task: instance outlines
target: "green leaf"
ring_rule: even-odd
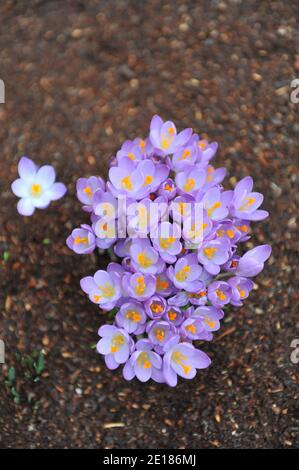
[[[9,368],[8,373],[8,381],[11,383],[13,383],[15,379],[15,369],[13,366]]]
[[[44,238],[42,244],[43,242],[43,245],[47,246],[51,244],[52,243],[50,239],[48,238]]]
[[[40,352],[38,360],[38,362],[34,365],[37,375],[39,375],[43,372],[44,368],[44,356],[43,352]]]
[[[8,252],[7,250],[3,252],[3,261],[6,262],[9,260],[10,256],[9,250]]]

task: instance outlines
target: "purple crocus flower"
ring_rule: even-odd
[[[232,292],[231,290],[231,286],[227,283],[223,281],[216,281],[211,283],[208,287],[208,299],[214,307],[222,307],[228,303],[230,302]]]
[[[180,307],[184,307],[188,304],[189,300],[189,293],[181,290],[180,291],[176,293],[173,297],[168,298],[168,300],[167,301],[170,306]]]
[[[112,370],[117,368],[120,364],[124,364],[128,360],[130,353],[132,353],[134,349],[134,343],[128,333],[123,329],[110,325],[104,325],[99,328],[98,334],[103,338],[97,343],[97,351],[101,354],[105,356],[105,362],[107,367]]]
[[[137,194],[137,199],[141,199],[147,196],[151,193],[156,191],[159,187],[161,183],[167,179],[169,173],[169,169],[166,165],[162,164],[156,164],[151,160],[143,160],[138,164],[137,169],[141,172],[142,176],[142,186],[139,190]]]
[[[229,258],[230,249],[231,247],[230,242],[225,238],[220,239],[211,240],[204,243],[198,252],[198,259],[200,263],[204,265],[205,269],[211,274],[218,274],[220,271],[220,266],[224,264]]]
[[[254,277],[262,271],[264,267],[264,262],[270,257],[272,250],[271,246],[267,245],[261,245],[250,250],[242,256],[239,260],[238,265],[236,270],[236,274],[243,277]]]
[[[92,302],[97,304],[104,310],[111,310],[115,306],[117,302],[120,298],[122,294],[120,277],[118,273],[112,271],[108,273],[108,272],[102,270],[98,270],[93,276],[88,276],[83,278],[80,282],[81,288],[84,292],[88,294],[89,298]]]
[[[92,229],[89,225],[83,224],[82,223],[81,228],[77,228],[72,231],[71,235],[67,238],[66,242],[68,247],[76,253],[79,254],[88,254],[93,252],[96,246],[96,238],[94,233]]]
[[[165,299],[162,297],[158,295],[154,295],[144,303],[145,312],[147,313],[148,317],[154,320],[160,319],[164,314],[166,309],[167,304]]]
[[[155,148],[160,150],[166,155],[173,153],[180,147],[184,146],[190,138],[192,133],[192,129],[186,129],[182,131],[178,134],[175,126],[173,122],[169,121],[164,122],[157,114],[151,119],[150,130],[150,140],[152,144]]]
[[[177,190],[174,182],[171,178],[167,178],[160,186],[158,193],[161,197],[162,196],[166,197],[167,200],[169,200],[173,199],[176,195]]]
[[[173,306],[168,306],[165,313],[163,318],[167,321],[174,325],[176,327],[180,325],[184,320],[184,315],[181,309],[177,307]]]
[[[243,305],[242,301],[249,296],[249,294],[252,289],[254,284],[252,280],[242,277],[236,276],[231,278],[227,281],[229,285],[230,285],[232,289],[232,293],[230,303],[233,305],[238,307]]]
[[[12,183],[11,188],[13,192],[17,197],[21,198],[18,203],[17,208],[20,215],[31,216],[34,212],[36,208],[43,209],[47,208],[51,202],[59,199],[64,196],[67,190],[65,185],[62,183],[55,182],[56,175],[53,167],[49,165],[45,165],[39,168],[37,166],[32,160],[25,156],[20,159],[18,166],[18,172],[20,177]]]
[[[250,220],[256,221],[263,220],[269,216],[268,212],[263,210],[258,210],[264,199],[262,194],[257,192],[252,192],[253,184],[253,179],[249,176],[242,179],[236,186],[234,190],[233,197],[231,203],[230,211],[233,216],[241,219]]]
[[[192,168],[184,170],[176,175],[175,180],[177,187],[181,194],[194,195],[201,189],[205,182],[206,176],[206,171],[202,169]]]
[[[154,346],[155,350],[159,353],[162,353],[165,345],[175,333],[176,329],[174,325],[164,320],[160,320],[156,321],[150,321],[147,325],[146,330],[148,334],[148,337]]]
[[[144,178],[141,172],[129,158],[123,157],[120,162],[118,166],[111,167],[109,171],[109,178],[111,183],[107,183],[108,188],[114,196],[125,195],[132,199],[137,199],[138,192],[141,190]]]
[[[156,286],[156,279],[154,275],[141,273],[142,272],[138,272],[133,274],[127,273],[123,276],[122,283],[123,288],[126,295],[138,300],[143,301],[148,299],[155,294]]]
[[[205,165],[213,158],[216,153],[218,148],[218,143],[214,142],[209,143],[209,142],[203,139],[200,139],[196,141],[199,149],[198,162],[199,160],[200,165]]]
[[[201,281],[197,280],[202,272],[202,268],[203,267],[199,266],[196,254],[190,254],[180,258],[176,263],[174,267],[170,266],[167,271],[169,277],[178,289],[183,289],[189,292],[194,292],[198,291],[201,285]]]
[[[142,339],[136,342],[136,349],[130,358],[126,363],[123,369],[123,375],[126,380],[132,380],[135,376],[142,382],[147,382],[151,378],[155,381],[159,383],[165,382],[162,370],[162,360],[160,356],[155,352],[151,350],[153,346],[150,341],[145,339]]]
[[[156,277],[156,293],[164,297],[167,297],[174,293],[175,289],[172,282],[171,282],[166,273],[167,272],[162,272],[164,273],[159,273]]]
[[[161,257],[165,262],[170,263],[174,263],[177,259],[177,255],[182,251],[182,245],[180,241],[180,235],[181,231],[179,226],[175,224],[171,224],[170,222],[161,222],[158,226],[154,232],[152,237],[153,243],[154,248],[158,251]]]
[[[130,252],[132,265],[135,270],[143,273],[154,274],[161,272],[165,269],[165,263],[162,261],[157,252],[152,246],[149,239],[140,238],[142,239],[134,239],[132,244],[130,248]]]
[[[208,333],[204,327],[202,319],[199,317],[193,317],[191,316],[184,321],[180,327],[180,332],[182,337],[185,338],[192,340],[210,340],[212,336]]]
[[[212,165],[208,165],[206,169],[206,180],[202,190],[206,191],[210,188],[218,185],[222,182],[225,177],[228,171],[224,168],[220,168],[216,169]]]
[[[196,146],[195,142],[191,143],[186,145],[175,152],[172,159],[172,163],[175,170],[176,171],[182,171],[189,167],[189,168],[194,166],[198,157],[198,146]]]
[[[131,301],[123,304],[121,306],[115,317],[116,322],[118,326],[124,328],[128,333],[138,335],[143,333],[145,329],[146,315],[144,310],[141,304],[135,301]]]
[[[202,320],[202,324],[205,330],[209,332],[213,332],[219,330],[220,326],[220,322],[219,320],[223,318],[224,314],[224,313],[221,309],[212,307],[210,306],[201,306],[197,308],[196,308],[194,312],[192,314],[192,318],[199,318]]]
[[[208,367],[211,363],[210,358],[202,351],[195,348],[192,344],[184,342],[180,343],[179,340],[180,340],[178,334],[168,342],[166,352],[163,358],[163,373],[166,381],[169,386],[173,387],[177,385],[177,375],[187,379],[191,379],[195,377],[196,373],[196,369],[203,369]]]
[[[128,158],[132,161],[135,162],[141,161],[144,157],[143,154],[142,149],[138,143],[139,142],[133,142],[129,140],[126,140],[122,145],[120,150],[117,152],[116,157],[119,163],[123,157]]]
[[[93,196],[98,190],[105,191],[105,184],[102,178],[93,176],[87,178],[78,178],[76,187],[77,191],[77,197],[83,205],[83,209],[87,212],[91,212],[93,203]]]
[[[228,205],[232,196],[232,191],[226,191],[222,192],[218,187],[213,187],[206,192],[203,197],[202,201],[203,205],[206,210],[208,217],[213,220],[216,221],[222,220],[226,218],[228,214]]]

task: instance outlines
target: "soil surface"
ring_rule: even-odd
[[[159,1],[91,0],[87,1],[3,0],[0,5],[0,75],[6,86],[6,104],[0,104],[1,173],[0,236],[0,289],[1,335],[6,345],[6,364],[1,366],[0,447],[162,448],[299,447],[298,365],[291,362],[291,340],[299,338],[298,295],[298,158],[299,104],[290,103],[291,81],[299,75],[299,34],[295,24],[299,14],[297,1]],[[79,279],[108,262],[104,257],[74,255],[66,248],[65,240],[72,228],[88,220],[75,198],[75,182],[78,177],[96,174],[106,175],[108,159],[114,154],[124,139],[146,135],[153,113],[175,121],[179,128],[191,126],[203,136],[220,142],[216,165],[228,167],[227,188],[249,173],[254,177],[256,190],[265,193],[264,207],[272,214],[267,221],[255,224],[251,244],[271,243],[274,255],[256,281],[256,288],[242,309],[229,311],[214,341],[202,347],[213,359],[213,365],[191,381],[181,381],[175,390],[163,385],[123,381],[120,370],[113,372],[106,369],[102,359],[91,346],[97,342],[97,329],[106,319],[79,289]],[[52,163],[60,180],[68,185],[69,193],[65,198],[26,219],[16,214],[16,199],[10,191],[10,184],[17,176],[17,161],[24,153],[40,164]],[[39,375],[34,373],[31,358],[42,349],[45,355],[44,368]],[[16,373],[10,384],[3,384],[13,366]]]

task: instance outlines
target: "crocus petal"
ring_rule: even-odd
[[[20,199],[17,205],[17,209],[20,214],[26,216],[31,216],[34,212],[35,208],[30,199],[28,198],[23,198],[21,199]]]
[[[63,183],[57,182],[58,183],[54,183],[50,188],[48,188],[46,192],[49,197],[52,201],[55,201],[63,197],[67,191],[67,189],[65,185]]]
[[[25,180],[31,182],[34,177],[36,174],[36,170],[37,168],[33,161],[27,157],[23,156],[20,160],[18,166],[18,171],[21,178]]]
[[[35,179],[36,183],[41,185],[43,188],[47,189],[52,186],[55,180],[56,174],[55,176],[55,171],[53,167],[49,165],[45,165],[38,169]]]
[[[126,380],[131,380],[135,377],[135,373],[133,368],[130,362],[130,361],[131,360],[127,361],[123,369],[123,376],[125,379]]]
[[[29,187],[30,186],[29,182],[19,178],[12,183],[11,188],[13,192],[17,197],[24,198],[28,197],[28,193]]]

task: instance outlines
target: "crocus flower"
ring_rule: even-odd
[[[83,209],[87,212],[92,212],[93,198],[94,194],[99,190],[104,191],[105,189],[105,184],[102,178],[93,176],[87,178],[78,178],[76,187],[77,191],[77,197],[82,204],[83,202]]]
[[[174,263],[177,259],[177,255],[182,251],[182,245],[180,241],[180,227],[177,225],[166,221],[159,224],[156,230],[153,234],[152,241],[153,239],[153,245],[164,261],[170,263]]]
[[[19,214],[26,216],[30,216],[34,213],[35,208],[44,209],[48,207],[51,201],[57,200],[64,196],[67,190],[65,184],[55,182],[56,175],[53,167],[49,165],[45,165],[39,168],[37,166],[32,160],[26,157],[22,157],[19,162],[18,167],[18,171],[20,178],[14,181],[11,186],[13,192],[17,197],[21,198],[18,203],[17,208]]]
[[[140,303],[134,301],[130,301],[125,303],[121,305],[120,309],[115,317],[116,322],[118,326],[124,328],[129,334],[133,333],[136,335],[143,333],[145,329],[146,317],[145,311]]]
[[[147,323],[147,329],[148,337],[154,346],[155,350],[160,353],[162,352],[164,347],[166,344],[174,334],[176,330],[174,325],[164,320],[160,320],[156,321],[155,320]]]
[[[208,217],[213,220],[217,221],[222,220],[226,218],[228,214],[228,204],[232,196],[232,191],[227,191],[221,192],[217,186],[208,190],[204,195],[202,201],[203,205],[207,212]]]
[[[197,169],[191,168],[183,171],[177,174],[175,180],[177,187],[181,194],[194,195],[201,189],[205,181],[206,177],[206,172],[202,169]]]
[[[156,279],[154,275],[148,274],[144,274],[139,272],[132,274],[127,273],[123,276],[122,283],[123,289],[127,296],[131,296],[132,298],[137,300],[142,301],[149,299],[155,293],[156,287]]]
[[[253,184],[252,178],[248,176],[244,178],[236,185],[231,203],[230,211],[233,216],[241,219],[250,220],[256,220],[254,221],[262,220],[268,217],[268,212],[263,210],[258,210],[263,201],[263,194],[256,192],[252,192]]]
[[[165,299],[162,297],[158,295],[154,295],[144,303],[145,312],[147,313],[148,317],[154,320],[159,319],[164,315],[166,308],[167,304]]]
[[[169,200],[173,199],[176,195],[177,190],[174,182],[171,178],[167,178],[164,182],[161,183],[158,193],[161,196],[163,196],[167,198],[167,200]]]
[[[204,265],[206,270],[211,274],[218,274],[220,271],[220,266],[226,262],[229,258],[230,246],[231,248],[230,242],[225,238],[220,239],[211,240],[204,243],[198,252],[198,259],[200,263]]]
[[[174,267],[172,266],[169,267],[167,272],[169,277],[178,289],[183,289],[189,292],[195,292],[199,289],[202,284],[198,279],[202,271],[202,267],[198,263],[196,254],[189,254],[179,259],[176,263]]]
[[[231,294],[231,286],[227,283],[223,281],[216,281],[211,283],[208,287],[208,298],[212,305],[218,307],[222,307],[225,305],[230,302]]]
[[[160,149],[165,155],[173,153],[180,147],[185,145],[190,138],[192,133],[192,129],[186,129],[182,131],[178,134],[175,126],[173,122],[169,121],[164,122],[157,114],[151,119],[150,130],[150,140],[152,144],[156,149]]]
[[[89,225],[83,224],[82,223],[81,228],[77,228],[73,230],[71,234],[67,239],[67,246],[77,254],[88,254],[93,252],[96,246],[96,237],[92,229]]]
[[[149,239],[134,239],[132,244],[130,248],[130,252],[132,264],[135,270],[144,273],[152,274],[156,274],[163,271],[165,267],[164,263],[159,256],[157,252],[152,246]]]
[[[210,340],[210,336],[209,334],[204,327],[202,319],[198,317],[193,317],[191,316],[184,321],[180,328],[181,336],[193,340]]]
[[[156,277],[156,293],[164,297],[168,297],[173,293],[175,289],[172,282],[170,280],[165,271],[164,273],[159,273]]]
[[[162,370],[162,360],[160,356],[156,352],[152,351],[153,344],[148,340],[143,339],[136,342],[136,349],[133,353],[130,358],[126,363],[123,370],[123,375],[126,380],[132,380],[135,376],[142,382],[147,382],[151,378],[155,381],[159,383],[164,383],[164,378]]]
[[[110,325],[104,325],[99,328],[98,334],[103,338],[97,343],[97,351],[101,354],[105,356],[105,360],[106,364],[109,369],[116,369],[120,364],[124,364],[128,359],[131,352],[133,352],[134,347],[134,343],[128,333],[123,329]]]
[[[92,302],[98,304],[102,309],[107,310],[111,310],[116,304],[116,303],[120,298],[122,293],[121,288],[121,282],[119,274],[112,272],[108,273],[108,272],[102,270],[98,270],[93,277],[91,276],[84,277],[80,282],[81,288],[89,297]]]
[[[248,277],[254,277],[262,271],[264,267],[264,262],[270,257],[272,249],[270,245],[261,245],[250,250],[241,257],[238,263],[237,267],[236,272],[239,276]]]
[[[172,161],[173,166],[176,171],[182,171],[189,167],[192,167],[195,163],[198,157],[198,149],[198,148],[195,143],[195,142],[180,148],[173,156]]]
[[[177,327],[178,326],[184,321],[184,315],[182,311],[182,310],[177,307],[173,306],[168,306],[165,313],[163,318],[172,324]]]
[[[177,375],[187,379],[191,379],[195,377],[196,373],[196,369],[203,369],[208,367],[211,363],[210,358],[202,351],[195,348],[192,344],[184,342],[179,343],[179,336],[175,336],[168,343],[166,352],[163,358],[163,374],[168,385],[173,387],[177,385]]]
[[[232,289],[232,293],[230,303],[235,306],[242,306],[243,304],[243,300],[248,297],[249,294],[252,289],[254,284],[252,280],[242,277],[236,276],[231,278],[227,281],[229,285],[230,285]]]
[[[134,162],[142,161],[143,157],[142,148],[138,144],[137,142],[133,142],[129,140],[127,140],[122,144],[121,149],[117,152],[116,157],[119,163],[123,157],[128,158]]]
[[[224,313],[221,309],[212,307],[210,306],[201,306],[197,308],[196,308],[192,314],[192,318],[199,318],[202,320],[202,324],[205,330],[209,332],[213,332],[218,330],[220,327],[220,322],[219,320],[223,318],[224,314]]]

